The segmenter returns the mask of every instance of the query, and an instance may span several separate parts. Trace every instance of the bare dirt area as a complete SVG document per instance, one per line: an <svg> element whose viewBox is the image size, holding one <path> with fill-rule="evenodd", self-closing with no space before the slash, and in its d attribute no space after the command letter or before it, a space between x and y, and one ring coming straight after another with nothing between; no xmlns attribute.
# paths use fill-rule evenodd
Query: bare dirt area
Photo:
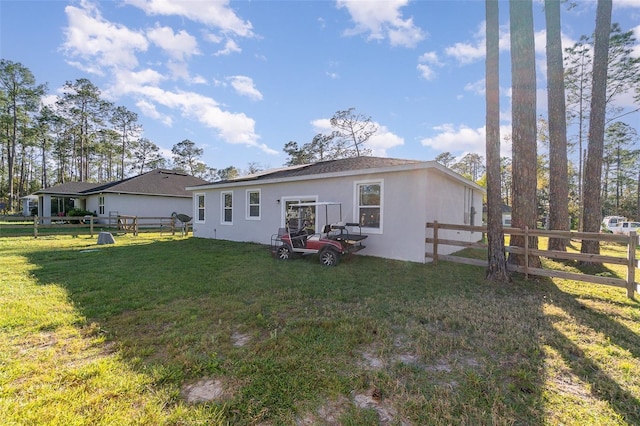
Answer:
<svg viewBox="0 0 640 426"><path fill-rule="evenodd" d="M181 393L184 400L189 403L202 403L221 400L225 397L225 390L221 380L212 378L203 378L194 383L183 386Z"/></svg>

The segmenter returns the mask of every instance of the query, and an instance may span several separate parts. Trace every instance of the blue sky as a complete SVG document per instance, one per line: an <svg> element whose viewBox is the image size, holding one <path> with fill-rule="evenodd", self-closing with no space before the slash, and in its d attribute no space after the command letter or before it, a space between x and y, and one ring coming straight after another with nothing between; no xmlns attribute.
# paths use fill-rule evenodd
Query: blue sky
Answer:
<svg viewBox="0 0 640 426"><path fill-rule="evenodd" d="M86 77L99 87L104 97L137 113L146 136L168 153L173 145L188 138L204 149L203 162L212 167L246 169L250 162L265 168L280 167L287 159L282 149L287 141L310 142L315 134L327 131L328 121L336 111L351 108L372 118L381 128L369 145L375 155L429 161L444 150L460 156L472 151L484 155L484 1L404 0L235 1L163 0L61 1L0 0L0 53L2 58L22 63L32 71L39 83L48 83L51 102L65 81ZM578 7L562 13L564 47L593 32L595 24L595 1L578 1ZM501 0L501 105L503 134L510 132L510 89L508 31L508 2ZM541 1L534 1L539 113L546 115L544 14ZM625 31L632 29L640 40L640 0L614 0L613 18ZM632 93L618 100L621 107L633 110ZM625 118L640 131L640 112ZM505 144L502 151L507 155L510 147ZM634 52L640 57L640 44Z"/></svg>

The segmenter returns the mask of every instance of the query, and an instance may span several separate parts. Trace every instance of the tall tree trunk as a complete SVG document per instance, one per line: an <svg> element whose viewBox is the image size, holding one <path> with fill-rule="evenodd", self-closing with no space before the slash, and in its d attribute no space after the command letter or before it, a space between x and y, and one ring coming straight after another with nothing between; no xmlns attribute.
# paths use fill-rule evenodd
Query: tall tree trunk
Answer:
<svg viewBox="0 0 640 426"><path fill-rule="evenodd" d="M548 105L549 139L549 172L550 176L549 195L549 229L568 231L570 227L568 207L569 192L568 187L568 171L566 125L566 113L562 43L561 42L561 31L560 0L545 0L545 11L547 32L546 57L547 55ZM562 238L550 238L549 243L549 250L565 251L569 241Z"/></svg>
<svg viewBox="0 0 640 426"><path fill-rule="evenodd" d="M12 133L9 142L7 155L8 167L7 166L8 174L8 205L9 211L14 212L14 174L17 139L17 103L14 95L12 102L12 109L13 113L12 118Z"/></svg>
<svg viewBox="0 0 640 426"><path fill-rule="evenodd" d="M598 0L597 7L594 52L594 57L591 104L590 112L588 154L585 169L584 196L583 214L584 220L584 232L599 232L602 218L601 197L601 189L605 118L606 108L606 91L609 45L611 22L612 0ZM581 253L599 254L599 242L594 240L584 240L581 249Z"/></svg>
<svg viewBox="0 0 640 426"><path fill-rule="evenodd" d="M500 117L499 104L499 11L498 0L485 0L486 10L486 129L487 217L488 263L486 278L492 281L509 281L504 244L504 236L502 226L500 163L500 134L499 121Z"/></svg>
<svg viewBox="0 0 640 426"><path fill-rule="evenodd" d="M537 215L537 207L536 184L537 180L536 99L535 53L534 42L532 0L510 0L510 26L512 89L512 140L513 200L512 227L536 229ZM525 261L524 256L510 254L509 263L523 265ZM521 236L511 236L511 245L524 247L525 239ZM529 266L537 267L541 264L538 256L529 256ZM528 243L529 248L537 248L537 238L532 237Z"/></svg>
<svg viewBox="0 0 640 426"><path fill-rule="evenodd" d="M636 186L637 194L637 200L636 217L636 221L640 221L640 171L638 172L637 187Z"/></svg>
<svg viewBox="0 0 640 426"><path fill-rule="evenodd" d="M46 188L48 187L47 182L47 172L46 141L46 136L44 136L43 139L41 149L42 163L41 184L42 188Z"/></svg>

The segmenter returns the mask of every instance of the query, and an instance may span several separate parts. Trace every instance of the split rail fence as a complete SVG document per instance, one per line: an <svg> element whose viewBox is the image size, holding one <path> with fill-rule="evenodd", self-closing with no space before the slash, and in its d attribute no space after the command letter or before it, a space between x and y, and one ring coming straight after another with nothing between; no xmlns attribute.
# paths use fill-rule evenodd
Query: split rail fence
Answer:
<svg viewBox="0 0 640 426"><path fill-rule="evenodd" d="M173 217L145 217L122 215L110 217L107 223L99 223L98 218L91 216L60 216L42 217L34 216L30 217L24 216L0 216L0 237L33 235L34 238L45 235L68 234L74 235L87 234L91 236L101 231L131 233L136 236L141 232L169 232L173 235L179 232L187 236L191 225L180 223Z"/></svg>
<svg viewBox="0 0 640 426"><path fill-rule="evenodd" d="M508 269L513 272L523 273L526 277L530 275L560 278L626 288L628 298L633 298L636 292L640 292L640 285L635 280L635 272L638 265L637 249L639 236L633 231L628 236L603 233L545 230L535 230L506 227L502 229L504 235L519 236L524 236L524 247L505 245L505 253L524 255L524 265L507 264ZM443 255L438 253L438 247L442 245L466 248L487 249L487 243L483 240L474 242L440 238L440 230L477 232L486 235L487 227L449 224L445 224L434 221L426 224L426 229L432 229L432 237L426 237L425 242L432 245L432 252L425 251L425 257L432 259L435 265L440 260L455 262L487 267L489 260L469 258L453 255ZM627 246L627 257L577 253L560 251L546 250L529 246L530 237L562 238L572 241L594 240L602 242L617 243ZM538 256L552 259L604 264L613 264L626 266L626 279L533 267L529 266L529 256Z"/></svg>

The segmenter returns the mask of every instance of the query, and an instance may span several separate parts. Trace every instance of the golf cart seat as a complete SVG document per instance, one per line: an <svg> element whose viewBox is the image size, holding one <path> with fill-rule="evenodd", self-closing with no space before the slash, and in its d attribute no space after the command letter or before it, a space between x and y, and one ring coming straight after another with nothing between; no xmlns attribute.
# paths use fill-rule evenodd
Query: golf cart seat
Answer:
<svg viewBox="0 0 640 426"><path fill-rule="evenodd" d="M331 231L338 231L331 237L338 241L343 241L352 243L357 243L367 238L367 235L362 235L360 224L356 223L342 222L330 225ZM350 230L349 228L353 228L355 230Z"/></svg>

